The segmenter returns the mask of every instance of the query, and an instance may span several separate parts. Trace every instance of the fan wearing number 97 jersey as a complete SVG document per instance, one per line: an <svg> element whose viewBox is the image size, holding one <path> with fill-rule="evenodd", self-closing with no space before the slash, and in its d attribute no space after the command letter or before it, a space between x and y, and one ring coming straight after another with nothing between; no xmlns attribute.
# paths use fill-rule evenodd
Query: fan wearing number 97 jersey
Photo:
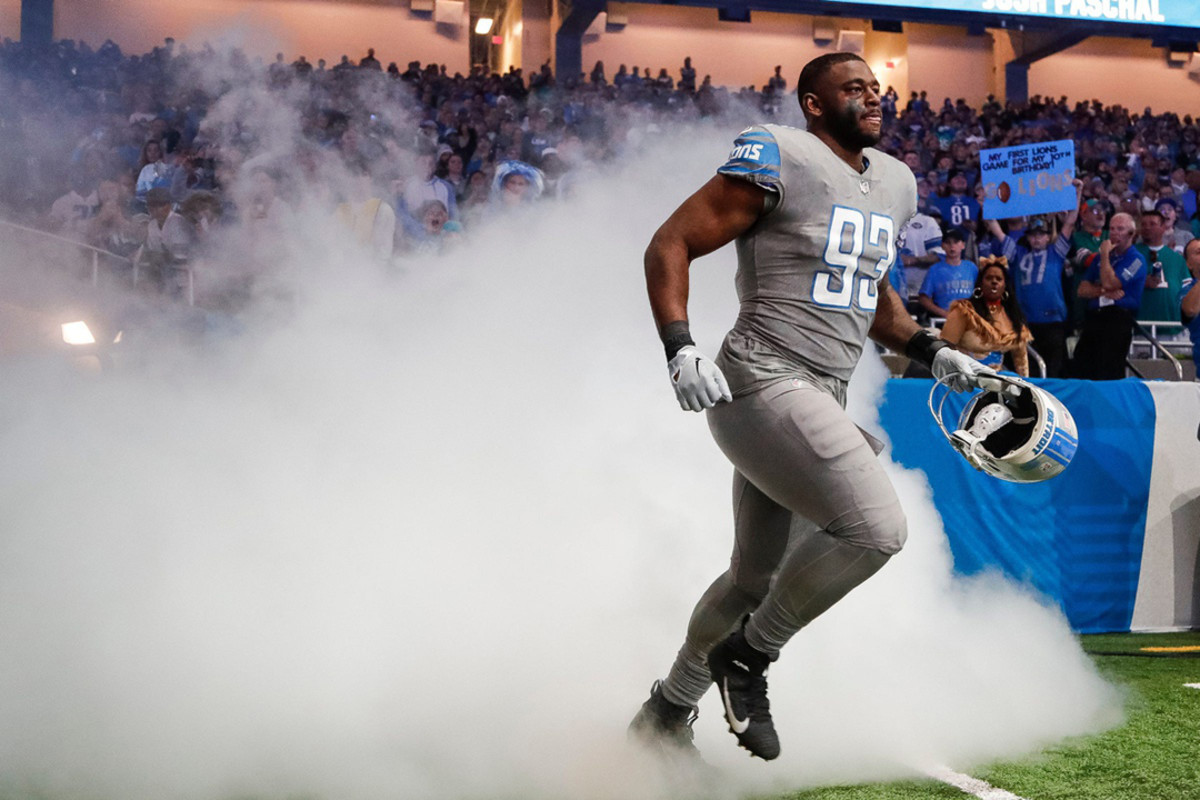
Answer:
<svg viewBox="0 0 1200 800"><path fill-rule="evenodd" d="M916 212L916 182L907 165L871 147L863 150L865 170L860 174L815 135L800 129L777 125L761 125L746 129L737 138L728 160L718 170L719 174L753 183L768 191L768 209L756 224L736 241L738 264L736 283L741 311L716 360L737 396L798 371L834 385L847 381L857 364L877 305L878 295L897 256L897 238L904 225Z"/></svg>

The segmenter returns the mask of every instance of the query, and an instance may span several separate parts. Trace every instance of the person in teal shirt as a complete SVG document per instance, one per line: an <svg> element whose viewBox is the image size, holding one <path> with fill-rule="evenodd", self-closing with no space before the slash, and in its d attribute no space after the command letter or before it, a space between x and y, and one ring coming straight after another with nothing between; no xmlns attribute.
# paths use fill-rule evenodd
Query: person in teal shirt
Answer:
<svg viewBox="0 0 1200 800"><path fill-rule="evenodd" d="M1183 281L1188 277L1188 270L1181 255L1165 244L1166 225L1162 214L1157 211L1144 211L1141 216L1140 228L1141 240L1135 247L1144 257L1148 265L1148 273L1136 319L1141 322L1180 321L1180 309L1177 301ZM1181 332L1181 328L1177 326L1161 326L1156 329L1159 335L1173 336Z"/></svg>

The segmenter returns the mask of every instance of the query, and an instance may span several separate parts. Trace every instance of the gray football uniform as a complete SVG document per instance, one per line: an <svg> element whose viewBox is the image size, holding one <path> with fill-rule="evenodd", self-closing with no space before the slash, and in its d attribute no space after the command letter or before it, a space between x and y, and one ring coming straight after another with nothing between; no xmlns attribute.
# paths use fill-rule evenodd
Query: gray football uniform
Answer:
<svg viewBox="0 0 1200 800"><path fill-rule="evenodd" d="M815 136L803 130L775 125L750 127L739 136L730 159L718 172L756 183L778 195L773 207L751 230L737 240L739 315L717 359L735 395L759 389L771 382L802 374L841 394L837 384L848 381L861 354L887 272L897 256L897 235L916 211L916 182L906 165L873 148L863 151L869 166L860 174Z"/></svg>
<svg viewBox="0 0 1200 800"><path fill-rule="evenodd" d="M680 705L694 705L710 684L706 653L751 613L745 630L748 643L763 652L776 653L793 634L881 567L903 545L907 526L896 494L877 459L878 443L866 436L844 412L845 386L860 356L889 269L897 254L896 237L916 210L916 184L908 167L873 148L863 151L869 164L861 175L812 133L770 124L744 130L721 174L757 183L772 192L766 213L737 242L740 313L717 358L735 397L707 411L713 437L734 466L735 543L729 569L712 584L693 611L686 640L663 686L664 697Z"/></svg>

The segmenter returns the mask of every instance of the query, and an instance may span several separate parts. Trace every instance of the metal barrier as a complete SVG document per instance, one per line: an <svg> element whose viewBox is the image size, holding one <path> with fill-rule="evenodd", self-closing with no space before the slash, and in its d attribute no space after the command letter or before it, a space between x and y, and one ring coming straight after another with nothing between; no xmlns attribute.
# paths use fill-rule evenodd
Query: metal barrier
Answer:
<svg viewBox="0 0 1200 800"><path fill-rule="evenodd" d="M100 257L104 256L119 262L131 265L132 285L137 286L140 275L140 262L143 248L139 247L132 258L121 255L86 243L6 220L0 219L0 226L25 233L32 234L47 240L55 241L89 251L91 264L91 283L94 289L99 286L100 268ZM186 298L188 306L194 306L195 294L195 283L194 272L190 266L172 265L173 270L185 272L187 280L187 289Z"/></svg>
<svg viewBox="0 0 1200 800"><path fill-rule="evenodd" d="M1047 377L1047 368L1044 360L1032 345L1027 344L1026 347L1028 356L1033 362L1037 364L1039 371L1039 377L1043 378Z"/></svg>
<svg viewBox="0 0 1200 800"><path fill-rule="evenodd" d="M1145 325L1154 326L1156 331L1159 325L1165 326L1180 327L1180 322L1140 322L1135 320L1133 324L1135 333L1142 336L1149 342L1153 350L1163 354L1164 358L1172 364L1178 381L1184 380L1183 369L1178 360L1158 339ZM1144 379L1145 375L1131 363L1129 355L1127 353L1126 365L1137 376Z"/></svg>

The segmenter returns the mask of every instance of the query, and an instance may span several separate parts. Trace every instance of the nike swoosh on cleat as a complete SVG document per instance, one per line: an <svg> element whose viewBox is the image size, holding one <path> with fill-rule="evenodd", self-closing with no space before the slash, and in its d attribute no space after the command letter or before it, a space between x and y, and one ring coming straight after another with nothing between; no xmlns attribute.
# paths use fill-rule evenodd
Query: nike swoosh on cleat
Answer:
<svg viewBox="0 0 1200 800"><path fill-rule="evenodd" d="M742 734L749 728L749 717L744 720L739 720L732 708L729 698L727 683L728 678L724 678L722 684L722 697L726 711L726 717L732 731L736 734Z"/></svg>

